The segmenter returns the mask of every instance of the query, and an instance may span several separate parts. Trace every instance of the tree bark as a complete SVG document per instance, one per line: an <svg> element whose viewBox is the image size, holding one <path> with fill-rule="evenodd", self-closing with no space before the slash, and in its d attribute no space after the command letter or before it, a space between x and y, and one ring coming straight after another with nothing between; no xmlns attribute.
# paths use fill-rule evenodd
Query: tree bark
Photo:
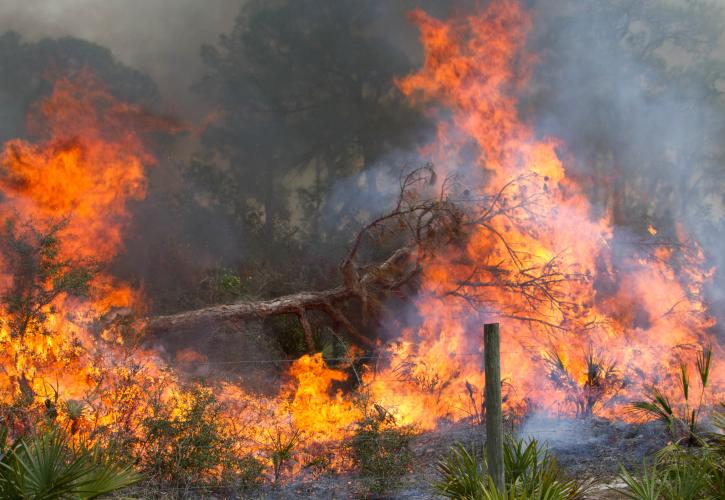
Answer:
<svg viewBox="0 0 725 500"><path fill-rule="evenodd" d="M291 314L299 317L303 327L308 350L314 350L309 323L306 316L307 311L321 311L346 330L355 339L371 347L375 345L374 341L360 333L353 324L340 310L339 305L353 298L360 298L360 287L368 293L396 290L408 283L413 276L419 272L418 266L409 266L413 250L409 247L403 247L392 254L382 264L366 266L365 270L360 276L359 285L351 286L347 283L327 290L317 291L306 291L267 300L237 302L233 304L219 305L168 315L145 318L141 323L147 334L157 334L178 329L197 327L229 320L236 321L265 318L278 315Z"/></svg>

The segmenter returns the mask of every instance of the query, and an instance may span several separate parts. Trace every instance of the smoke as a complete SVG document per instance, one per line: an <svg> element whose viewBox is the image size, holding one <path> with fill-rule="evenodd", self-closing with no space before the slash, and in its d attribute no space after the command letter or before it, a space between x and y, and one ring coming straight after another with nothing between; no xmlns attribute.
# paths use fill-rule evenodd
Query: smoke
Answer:
<svg viewBox="0 0 725 500"><path fill-rule="evenodd" d="M196 112L201 105L197 96L189 88L200 79L204 70L200 54L202 44L216 42L219 35L230 30L244 0L108 0L104 1L90 0L4 0L0 9L0 33L10 30L17 31L27 42L44 38L73 37L83 39L109 48L121 62L149 74L159 86L166 105L178 112Z"/></svg>
<svg viewBox="0 0 725 500"><path fill-rule="evenodd" d="M725 171L722 167L725 155L718 138L725 132L725 103L721 95L725 84L725 36L725 9L717 2L634 2L625 0L606 2L574 2L563 0L554 9L549 2L535 2L535 30L529 40L531 48L539 57L529 100L523 107L541 134L560 138L573 161L566 161L568 173L581 180L605 184L587 186L593 205L603 212L609 208L617 190L628 190L619 194L640 202L619 207L622 213L613 213L614 225L626 225L640 235L649 223L658 229L658 237L677 240L678 226L691 238L700 244L710 265L720 268L709 291L711 300L716 302L725 300L722 276L725 260L721 250L725 244Z"/></svg>
<svg viewBox="0 0 725 500"><path fill-rule="evenodd" d="M547 414L542 412L538 412L527 418L518 435L525 440L534 439L552 449L573 448L580 448L584 445L591 445L599 442L604 438L595 435L591 427L591 422L583 419L563 419L556 415Z"/></svg>

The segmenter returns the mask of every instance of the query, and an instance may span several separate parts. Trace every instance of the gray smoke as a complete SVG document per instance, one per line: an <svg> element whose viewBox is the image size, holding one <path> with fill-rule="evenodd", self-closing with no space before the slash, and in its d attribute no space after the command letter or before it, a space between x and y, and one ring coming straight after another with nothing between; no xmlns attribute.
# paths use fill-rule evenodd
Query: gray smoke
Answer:
<svg viewBox="0 0 725 500"><path fill-rule="evenodd" d="M535 22L530 44L539 57L530 102L524 106L541 133L562 139L567 152L575 158L567 163L568 172L582 179L604 179L604 185L588 187L593 203L604 209L614 188L626 186L630 199L640 199L640 204L623 206L625 223L641 235L649 222L660 230L657 236L675 238L675 224L681 224L702 247L710 264L720 269L710 290L710 298L721 303L725 297L722 278L725 265L722 249L725 245L725 156L720 139L725 132L725 10L721 1L653 1L613 0L606 2L561 0L554 9L548 1L535 1ZM618 180L627 178L627 183L618 184Z"/></svg>
<svg viewBox="0 0 725 500"><path fill-rule="evenodd" d="M3 0L0 6L0 33L10 30L16 31L27 41L34 41L47 37L77 37L109 48L121 62L150 75L159 86L165 103L168 107L181 112L194 112L200 107L199 97L189 89L202 77L204 69L200 54L202 44L215 43L219 35L230 30L241 7L243 0L21 0Z"/></svg>

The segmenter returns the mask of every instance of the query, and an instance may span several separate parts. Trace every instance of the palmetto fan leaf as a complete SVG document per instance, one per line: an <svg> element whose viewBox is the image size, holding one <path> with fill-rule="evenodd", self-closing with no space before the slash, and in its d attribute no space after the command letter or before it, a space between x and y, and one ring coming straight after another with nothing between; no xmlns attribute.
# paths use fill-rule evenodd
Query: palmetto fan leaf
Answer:
<svg viewBox="0 0 725 500"><path fill-rule="evenodd" d="M139 480L139 476L130 469L112 464L96 449L73 445L61 430L52 429L22 440L6 448L0 457L0 498L11 500L18 499L47 500L70 498L90 499L123 488Z"/></svg>

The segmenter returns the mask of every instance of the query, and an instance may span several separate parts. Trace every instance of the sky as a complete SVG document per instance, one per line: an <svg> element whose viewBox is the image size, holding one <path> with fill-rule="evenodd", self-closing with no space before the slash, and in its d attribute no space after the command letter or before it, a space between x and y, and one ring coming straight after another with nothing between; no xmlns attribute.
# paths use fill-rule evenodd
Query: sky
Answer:
<svg viewBox="0 0 725 500"><path fill-rule="evenodd" d="M32 41L45 37L72 36L90 41L109 48L121 62L147 73L156 81L167 104L193 109L197 97L188 89L202 76L203 68L200 56L201 44L215 43L220 35L231 30L243 0L0 0L0 33L10 30L20 32L25 40Z"/></svg>

